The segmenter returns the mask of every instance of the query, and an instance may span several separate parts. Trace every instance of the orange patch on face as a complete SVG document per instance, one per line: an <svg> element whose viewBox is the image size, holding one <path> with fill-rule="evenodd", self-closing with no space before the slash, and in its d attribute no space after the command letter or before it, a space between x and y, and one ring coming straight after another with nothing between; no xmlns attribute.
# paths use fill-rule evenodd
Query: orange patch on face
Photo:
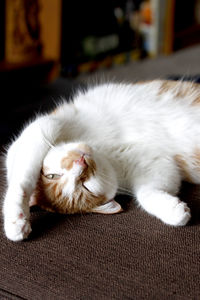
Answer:
<svg viewBox="0 0 200 300"><path fill-rule="evenodd" d="M78 184L76 189L73 194L70 198L66 197L63 197L62 192L64 185L63 183L57 182L56 183L52 181L49 186L48 180L45 177L41 175L37 184L36 189L34 193L34 197L38 206L48 211L61 213L64 214L82 213L91 212L93 208L106 202L105 196L101 195L96 196L89 191L85 188L84 188L82 184Z"/></svg>
<svg viewBox="0 0 200 300"><path fill-rule="evenodd" d="M61 163L61 167L66 169L69 170L72 168L74 161L79 159L80 157L80 153L79 153L75 151L69 151L67 156L62 159Z"/></svg>
<svg viewBox="0 0 200 300"><path fill-rule="evenodd" d="M66 213L66 211L64 212L64 208L62 204L62 202L60 202L60 198L62 194L62 189L61 191L59 182L55 182L54 180L48 180L44 175L43 177L42 173L37 183L36 190L35 188L34 195L35 203L43 209L44 209L51 212L59 212L59 209L57 209L57 204L63 212L63 213Z"/></svg>
<svg viewBox="0 0 200 300"><path fill-rule="evenodd" d="M81 175L80 179L85 180L90 178L90 176L94 174L96 170L96 165L95 161L91 158L91 152L92 152L90 147L84 144L80 144L77 149L81 151L86 154L84 156L85 163L86 161L87 166L83 171ZM70 170L73 166L74 161L79 160L83 154L75 151L69 151L67 156L62 159L61 164L61 168L66 168L64 169Z"/></svg>
<svg viewBox="0 0 200 300"><path fill-rule="evenodd" d="M73 213L84 212L84 213L88 212L92 212L92 208L103 204L104 202L105 204L106 199L104 195L100 195L96 196L86 189L82 187L82 189L77 190L73 195L73 201L72 199L73 205L73 209L72 211L72 206L68 213Z"/></svg>

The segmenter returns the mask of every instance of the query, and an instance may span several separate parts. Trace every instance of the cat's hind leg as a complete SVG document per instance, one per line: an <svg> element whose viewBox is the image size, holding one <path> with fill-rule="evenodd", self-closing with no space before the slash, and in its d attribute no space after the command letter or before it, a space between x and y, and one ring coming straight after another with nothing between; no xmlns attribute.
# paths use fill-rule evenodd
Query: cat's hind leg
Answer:
<svg viewBox="0 0 200 300"><path fill-rule="evenodd" d="M167 159L162 158L156 159L153 163L142 170L140 174L135 180L134 187L134 192L136 196L138 202L144 210L162 220L164 223L175 226L181 226L186 225L189 220L191 216L190 211L186 203L182 202L176 195L179 189L181 181L179 170L173 160L168 158Z"/></svg>

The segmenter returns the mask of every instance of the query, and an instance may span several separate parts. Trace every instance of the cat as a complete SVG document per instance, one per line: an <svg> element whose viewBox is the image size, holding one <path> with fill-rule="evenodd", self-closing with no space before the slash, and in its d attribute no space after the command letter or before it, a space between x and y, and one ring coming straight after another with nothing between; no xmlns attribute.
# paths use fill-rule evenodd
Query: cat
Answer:
<svg viewBox="0 0 200 300"><path fill-rule="evenodd" d="M121 206L113 199L117 192L117 178L114 169L106 157L99 153L98 150L93 151L91 147L83 143L76 142L72 143L62 143L50 149L45 158L39 179L34 192L31 197L29 204L31 205L37 205L44 209L52 212L65 213L93 212L112 213L118 212L121 210Z"/></svg>
<svg viewBox="0 0 200 300"><path fill-rule="evenodd" d="M28 237L31 231L29 204L37 204L45 209L62 213L90 212L110 214L122 212L122 208L114 199L117 192L133 194L140 207L166 224L174 226L185 226L191 218L190 208L177 197L182 180L186 180L196 184L200 184L200 85L191 82L155 80L142 83L107 83L91 86L86 91L79 90L74 96L72 101L60 103L52 112L37 117L27 125L17 139L8 148L6 159L7 177L8 184L4 199L3 209L5 234L11 241L20 241Z"/></svg>

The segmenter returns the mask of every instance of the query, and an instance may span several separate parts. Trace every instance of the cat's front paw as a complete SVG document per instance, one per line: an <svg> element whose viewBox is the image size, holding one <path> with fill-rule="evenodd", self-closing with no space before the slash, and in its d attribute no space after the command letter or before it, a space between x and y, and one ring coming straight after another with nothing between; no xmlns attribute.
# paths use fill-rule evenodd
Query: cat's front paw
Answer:
<svg viewBox="0 0 200 300"><path fill-rule="evenodd" d="M18 242L16 241L21 241L27 238L32 230L31 229L30 223L28 219L25 217L23 213L21 213L14 219L9 219L5 220L4 227L7 238L13 241Z"/></svg>
<svg viewBox="0 0 200 300"><path fill-rule="evenodd" d="M167 223L174 226L183 226L187 224L191 217L190 209L188 207L186 203L182 202L178 202L171 210L168 214L167 220L165 220L166 222Z"/></svg>

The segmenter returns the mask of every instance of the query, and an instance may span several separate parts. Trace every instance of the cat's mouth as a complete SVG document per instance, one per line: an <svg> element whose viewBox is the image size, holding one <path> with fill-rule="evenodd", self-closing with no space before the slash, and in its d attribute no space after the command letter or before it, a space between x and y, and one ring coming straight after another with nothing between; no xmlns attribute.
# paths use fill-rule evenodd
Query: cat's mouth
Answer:
<svg viewBox="0 0 200 300"><path fill-rule="evenodd" d="M75 163L76 164L80 166L85 169L86 167L87 169L88 165L85 158L85 154L82 154L80 158L74 161Z"/></svg>

